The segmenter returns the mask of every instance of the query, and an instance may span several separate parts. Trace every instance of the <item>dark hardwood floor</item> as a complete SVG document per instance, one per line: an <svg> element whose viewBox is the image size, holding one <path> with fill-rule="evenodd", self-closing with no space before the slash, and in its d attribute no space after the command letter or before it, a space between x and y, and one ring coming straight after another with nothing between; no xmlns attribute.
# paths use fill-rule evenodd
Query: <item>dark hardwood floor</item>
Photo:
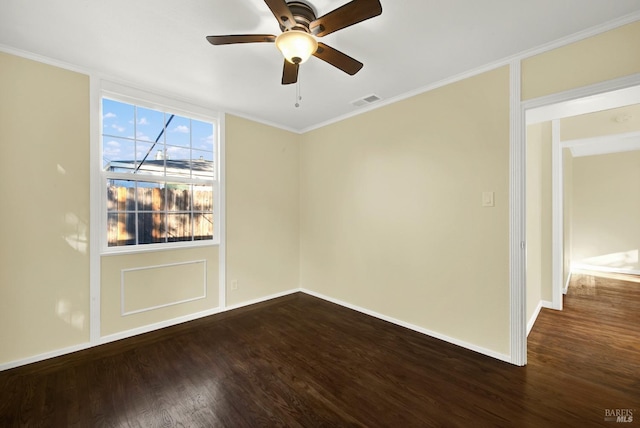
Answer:
<svg viewBox="0 0 640 428"><path fill-rule="evenodd" d="M605 421L607 409L631 409L633 421L622 426L640 426L640 283L578 276L566 297L564 312L543 309L529 338L529 365L516 367L303 294L294 295L27 366L0 372L0 426L67 427L254 427L259 426L314 427L318 426L417 427L447 426L472 427L566 427L615 426L619 424Z"/></svg>

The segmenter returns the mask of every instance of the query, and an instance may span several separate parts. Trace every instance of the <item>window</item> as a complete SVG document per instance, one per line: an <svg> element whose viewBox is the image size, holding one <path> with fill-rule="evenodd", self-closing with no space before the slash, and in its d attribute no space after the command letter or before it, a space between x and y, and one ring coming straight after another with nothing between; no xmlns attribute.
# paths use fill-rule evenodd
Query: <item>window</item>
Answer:
<svg viewBox="0 0 640 428"><path fill-rule="evenodd" d="M205 244L217 240L215 207L218 184L216 167L217 139L217 123L214 119L192 114L144 105L140 101L128 102L118 97L103 96L101 101L102 117L102 174L106 191L104 195L105 235L106 248L112 248L138 246L148 248L166 246Z"/></svg>

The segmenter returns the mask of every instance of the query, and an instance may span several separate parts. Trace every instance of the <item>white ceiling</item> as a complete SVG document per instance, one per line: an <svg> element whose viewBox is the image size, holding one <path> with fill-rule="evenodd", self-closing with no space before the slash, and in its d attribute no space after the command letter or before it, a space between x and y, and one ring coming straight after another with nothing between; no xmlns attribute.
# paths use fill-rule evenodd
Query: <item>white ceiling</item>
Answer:
<svg viewBox="0 0 640 428"><path fill-rule="evenodd" d="M640 20L640 0L382 0L382 15L323 37L323 42L363 62L365 67L355 76L350 76L314 57L301 66L299 78L303 99L300 108L295 107L296 86L281 86L282 57L272 43L212 46L204 38L209 35L266 33L279 34L279 25L263 0L46 0L2 0L0 19L0 48L24 51L65 63L166 95L176 96L291 130L304 131L358 111L350 102L375 93L384 101L413 93L445 79L613 20L631 16ZM347 0L312 0L319 16L345 4Z"/></svg>

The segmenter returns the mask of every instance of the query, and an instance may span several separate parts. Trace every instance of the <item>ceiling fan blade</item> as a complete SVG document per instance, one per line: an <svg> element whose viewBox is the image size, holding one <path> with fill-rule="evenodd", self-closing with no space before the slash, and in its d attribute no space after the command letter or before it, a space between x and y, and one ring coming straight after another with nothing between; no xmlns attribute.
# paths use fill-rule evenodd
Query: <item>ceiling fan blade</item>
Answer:
<svg viewBox="0 0 640 428"><path fill-rule="evenodd" d="M318 18L310 24L310 31L318 37L322 37L336 31L382 14L382 7L379 0L354 0Z"/></svg>
<svg viewBox="0 0 640 428"><path fill-rule="evenodd" d="M205 37L211 44L216 45L233 44L242 43L246 43L275 42L276 37L274 35L262 34L257 34L253 35L232 35L210 36Z"/></svg>
<svg viewBox="0 0 640 428"><path fill-rule="evenodd" d="M265 2L272 12L280 24L287 29L293 28L296 24L295 18L294 18L292 13L285 0L265 0Z"/></svg>
<svg viewBox="0 0 640 428"><path fill-rule="evenodd" d="M318 43L318 47L316 51L313 55L318 58L340 69L346 73L352 75L356 74L363 66L362 63L343 53L322 43Z"/></svg>
<svg viewBox="0 0 640 428"><path fill-rule="evenodd" d="M292 84L297 82L299 68L299 64L295 64L288 62L290 61L285 60L283 69L282 84L285 85Z"/></svg>

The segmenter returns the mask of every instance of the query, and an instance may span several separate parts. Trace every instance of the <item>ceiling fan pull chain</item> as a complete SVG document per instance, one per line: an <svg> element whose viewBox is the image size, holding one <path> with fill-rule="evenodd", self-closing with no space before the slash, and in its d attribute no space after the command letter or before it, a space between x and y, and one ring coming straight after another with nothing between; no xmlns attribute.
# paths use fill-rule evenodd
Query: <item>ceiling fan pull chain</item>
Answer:
<svg viewBox="0 0 640 428"><path fill-rule="evenodd" d="M298 108L300 107L300 101L302 100L302 96L300 94L300 81L299 79L296 83L296 98L295 107Z"/></svg>

